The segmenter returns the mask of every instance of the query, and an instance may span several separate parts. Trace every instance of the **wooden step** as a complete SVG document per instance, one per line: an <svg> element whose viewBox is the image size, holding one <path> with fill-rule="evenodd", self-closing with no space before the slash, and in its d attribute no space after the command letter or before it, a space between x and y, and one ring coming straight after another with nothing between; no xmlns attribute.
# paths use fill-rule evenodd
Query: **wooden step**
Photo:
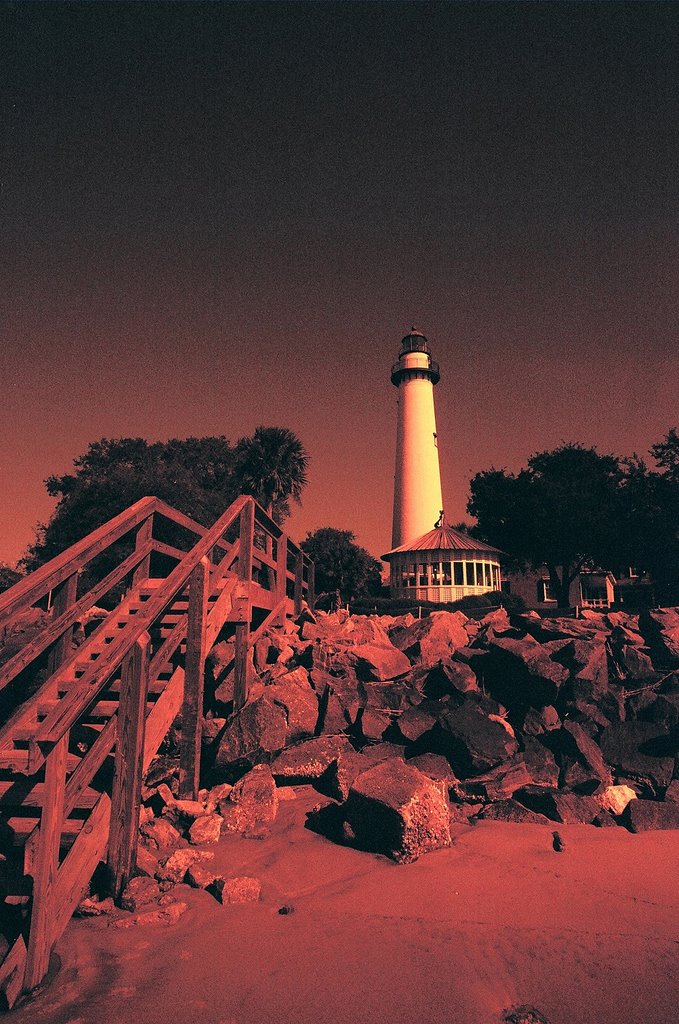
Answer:
<svg viewBox="0 0 679 1024"><path fill-rule="evenodd" d="M13 780L0 781L0 811L7 808L28 807L34 808L42 806L45 793L45 785L42 781L31 785L31 777L21 776ZM95 805L101 794L95 790L88 787L79 794L77 802L75 806L80 809L90 809Z"/></svg>
<svg viewBox="0 0 679 1024"><path fill-rule="evenodd" d="M40 818L33 815L29 816L15 816L6 819L1 828L8 836L10 842L15 848L23 847L35 829L40 823ZM65 849L72 845L86 823L86 819L76 819L68 818L63 823L61 835L61 847Z"/></svg>
<svg viewBox="0 0 679 1024"><path fill-rule="evenodd" d="M29 762L29 753L27 749L16 749L4 748L0 750L0 769L8 769L14 772L25 774L28 772ZM70 754L67 757L67 771L70 772L80 763L81 758L76 755Z"/></svg>

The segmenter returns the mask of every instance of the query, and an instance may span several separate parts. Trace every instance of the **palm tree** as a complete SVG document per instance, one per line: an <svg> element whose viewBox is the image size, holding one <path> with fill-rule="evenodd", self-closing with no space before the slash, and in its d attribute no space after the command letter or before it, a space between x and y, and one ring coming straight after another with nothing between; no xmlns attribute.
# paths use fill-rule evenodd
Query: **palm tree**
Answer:
<svg viewBox="0 0 679 1024"><path fill-rule="evenodd" d="M251 494L256 500L279 525L290 515L290 498L300 503L302 490L307 481L308 454L294 432L286 428L258 426L251 438L242 438L237 442L235 450L235 475L240 485L241 492Z"/></svg>

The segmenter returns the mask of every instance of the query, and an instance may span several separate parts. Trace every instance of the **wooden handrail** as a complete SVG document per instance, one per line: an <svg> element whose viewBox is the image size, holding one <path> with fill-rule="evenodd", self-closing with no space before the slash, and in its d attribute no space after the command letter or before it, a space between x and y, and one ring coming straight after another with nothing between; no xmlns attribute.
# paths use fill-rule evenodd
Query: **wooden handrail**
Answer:
<svg viewBox="0 0 679 1024"><path fill-rule="evenodd" d="M31 760L37 767L43 760L42 747L49 749L65 734L92 702L130 649L186 584L193 569L198 563L221 539L224 533L240 514L248 503L254 501L250 496L239 496L215 524L196 544L163 582L146 604L142 613L136 617L134 625L123 631L118 644L111 644L109 650L86 671L69 693L39 725L29 744Z"/></svg>
<svg viewBox="0 0 679 1024"><path fill-rule="evenodd" d="M96 556L139 524L156 510L157 498L148 495L139 501L20 581L0 596L0 628L12 616L34 604L69 576L81 569Z"/></svg>

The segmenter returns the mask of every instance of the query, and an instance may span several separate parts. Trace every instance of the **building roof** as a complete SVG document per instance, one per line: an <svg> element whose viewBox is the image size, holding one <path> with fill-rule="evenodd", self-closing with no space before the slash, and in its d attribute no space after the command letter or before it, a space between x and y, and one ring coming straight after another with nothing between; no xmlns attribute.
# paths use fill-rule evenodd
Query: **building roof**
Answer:
<svg viewBox="0 0 679 1024"><path fill-rule="evenodd" d="M381 558L388 561L393 554L404 552L412 552L424 550L452 550L472 552L482 552L499 556L502 552L498 549L446 525L432 529L427 533L382 555Z"/></svg>

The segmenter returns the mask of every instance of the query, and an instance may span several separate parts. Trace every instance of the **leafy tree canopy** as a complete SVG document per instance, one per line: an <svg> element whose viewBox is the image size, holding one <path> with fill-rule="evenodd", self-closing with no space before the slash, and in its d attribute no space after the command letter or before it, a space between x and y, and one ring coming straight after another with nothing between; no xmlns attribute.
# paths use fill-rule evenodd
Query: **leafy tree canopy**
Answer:
<svg viewBox="0 0 679 1024"><path fill-rule="evenodd" d="M650 571L659 586L656 596L667 601L676 600L679 583L679 543L676 532L679 521L679 438L673 429L664 440L650 450L660 469L651 470L639 457L621 458L576 444L564 444L551 451L537 452L517 475L493 468L476 474L471 481L468 511L478 519L473 533L504 550L514 562L539 567L546 564L559 605L567 606L570 583L583 568L600 567L614 570L631 565Z"/></svg>
<svg viewBox="0 0 679 1024"><path fill-rule="evenodd" d="M74 472L49 478L46 482L48 493L59 500L49 523L38 527L36 541L27 552L22 562L28 570L35 569L144 496L155 495L206 526L212 525L239 493L252 493L258 500L264 497L279 522L289 513L289 498L299 500L306 478L307 455L298 439L291 431L259 427L252 438L242 438L233 448L224 436L180 439L151 443L141 438L102 439L90 444L86 452L74 461ZM264 449L270 459L262 457Z"/></svg>
<svg viewBox="0 0 679 1024"><path fill-rule="evenodd" d="M22 578L20 573L12 568L4 562L0 562L0 594L7 590Z"/></svg>
<svg viewBox="0 0 679 1024"><path fill-rule="evenodd" d="M379 593L381 585L381 563L355 542L355 536L352 532L329 527L325 527L309 533L300 546L315 563L315 580L317 594L339 591L343 600L352 600L360 596Z"/></svg>

